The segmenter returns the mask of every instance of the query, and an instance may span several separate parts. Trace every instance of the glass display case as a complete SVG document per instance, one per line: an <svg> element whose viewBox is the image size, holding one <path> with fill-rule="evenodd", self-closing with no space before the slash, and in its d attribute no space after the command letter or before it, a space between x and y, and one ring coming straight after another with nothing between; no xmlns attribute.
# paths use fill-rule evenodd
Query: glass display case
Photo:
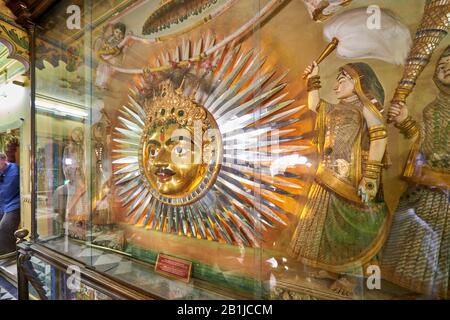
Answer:
<svg viewBox="0 0 450 320"><path fill-rule="evenodd" d="M33 67L35 71L34 118L35 187L32 241L19 244L24 264L20 269L42 299L363 299L448 298L449 265L448 146L448 114L428 106L423 117L422 108L436 96L432 73L426 70L415 89L397 86L402 67L408 77L413 64L396 65L418 51L408 49L423 40L410 37L431 9L425 5L423 16L402 0L378 9L384 26L375 34L357 29L366 23L368 2L335 1L329 9L320 7L317 1L233 0L195 0L187 1L127 0L71 1L61 0L37 22ZM404 135L418 143L408 161L404 181L401 174L410 146L387 122L389 116ZM437 73L436 83L441 90L437 104L448 107L447 76ZM419 97L407 107L402 103L410 93ZM438 69L446 68L448 50L442 56ZM385 111L397 87L396 105ZM441 125L429 131L428 118ZM448 13L448 5L432 9ZM426 123L424 134L418 128L423 119ZM423 7L425 1L413 0L417 7ZM423 170L414 180L414 168ZM435 47L443 40L436 35ZM402 194L407 184L412 191ZM410 242L416 249L405 249Z"/></svg>

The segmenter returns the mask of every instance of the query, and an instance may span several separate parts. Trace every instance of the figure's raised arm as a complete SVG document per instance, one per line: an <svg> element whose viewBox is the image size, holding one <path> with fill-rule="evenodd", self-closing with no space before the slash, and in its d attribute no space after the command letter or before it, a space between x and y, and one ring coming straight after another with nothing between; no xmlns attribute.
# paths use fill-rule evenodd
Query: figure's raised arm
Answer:
<svg viewBox="0 0 450 320"><path fill-rule="evenodd" d="M131 46L134 43L153 44L157 42L157 39L153 38L148 39L137 36L134 35L130 33L131 34L126 35L124 39L119 43L117 47L120 49L121 49L127 46Z"/></svg>

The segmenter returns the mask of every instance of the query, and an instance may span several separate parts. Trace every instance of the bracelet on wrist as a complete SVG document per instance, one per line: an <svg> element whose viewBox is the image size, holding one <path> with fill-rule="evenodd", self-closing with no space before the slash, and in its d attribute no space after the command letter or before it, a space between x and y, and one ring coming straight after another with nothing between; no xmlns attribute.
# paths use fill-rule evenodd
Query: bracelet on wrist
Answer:
<svg viewBox="0 0 450 320"><path fill-rule="evenodd" d="M370 160L366 162L363 174L363 176L369 178L374 179L378 179L380 176L384 165L380 162L378 161Z"/></svg>
<svg viewBox="0 0 450 320"><path fill-rule="evenodd" d="M318 90L322 87L321 86L320 76L316 75L317 76L313 76L309 78L308 77L307 84L307 91L309 92L313 91Z"/></svg>
<svg viewBox="0 0 450 320"><path fill-rule="evenodd" d="M405 120L400 123L395 125L406 138L411 138L415 136L415 135L419 133L419 129L415 120L413 120L411 116L408 116Z"/></svg>

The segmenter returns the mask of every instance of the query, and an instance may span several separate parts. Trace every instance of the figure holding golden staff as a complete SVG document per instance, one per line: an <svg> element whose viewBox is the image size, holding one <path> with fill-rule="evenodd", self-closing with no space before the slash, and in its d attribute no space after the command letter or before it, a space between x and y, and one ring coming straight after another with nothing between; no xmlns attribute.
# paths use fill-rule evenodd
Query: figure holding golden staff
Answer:
<svg viewBox="0 0 450 320"><path fill-rule="evenodd" d="M426 0L424 9L424 13L420 24L416 32L415 37L408 56L404 70L404 73L394 94L392 101L393 104L404 103L414 88L418 78L430 61L432 55L443 39L447 36L450 23L449 12L450 14L450 0Z"/></svg>
<svg viewBox="0 0 450 320"><path fill-rule="evenodd" d="M444 52L438 62L434 77L434 81L440 92L436 99L423 110L423 123L421 127L409 116L406 104L402 103L393 105L390 109L389 114L403 135L414 142L405 170L404 176L409 183L409 187L402 199L395 215L389 239L383 252L382 261L382 277L418 293L445 298L450 298L449 284L450 280L450 209L449 203L450 169L450 45Z"/></svg>
<svg viewBox="0 0 450 320"><path fill-rule="evenodd" d="M331 289L343 295L351 295L355 286L352 280L344 274L349 272L353 273L371 260L381 248L387 235L388 215L387 208L383 200L381 184L381 174L384 166L383 161L387 143L386 127L381 113L385 97L384 90L375 73L370 66L364 63L349 63L340 68L334 90L339 100L338 104L332 104L320 99L319 89L320 87L319 68L315 62L304 71L308 81L308 105L311 111L317 113L316 128L318 136L317 143L320 160L315 179L310 189L307 202L300 216L291 244L290 251L299 260L306 265L321 269L318 275L335 279Z"/></svg>

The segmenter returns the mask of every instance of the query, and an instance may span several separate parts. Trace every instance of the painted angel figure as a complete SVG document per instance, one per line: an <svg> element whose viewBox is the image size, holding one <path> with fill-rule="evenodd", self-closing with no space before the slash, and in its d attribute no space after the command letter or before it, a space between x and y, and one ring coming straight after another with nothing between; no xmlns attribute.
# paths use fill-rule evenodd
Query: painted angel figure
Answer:
<svg viewBox="0 0 450 320"><path fill-rule="evenodd" d="M450 169L450 45L444 52L438 61L434 77L434 81L439 90L438 97L423 110L423 125L419 125L408 113L408 107L404 104L393 104L388 112L396 126L404 136L414 142L405 168L404 177L408 182L409 187L401 200L394 217L389 238L383 251L381 263L381 270L384 278L392 282L416 292L426 295L446 299L450 298Z"/></svg>
<svg viewBox="0 0 450 320"><path fill-rule="evenodd" d="M301 214L291 242L290 251L293 256L304 264L320 270L315 276L334 280L331 289L339 294L351 295L356 286L355 278L346 275L362 274L361 268L373 259L383 244L388 230L388 211L383 199L381 180L387 142L386 126L381 113L385 97L384 90L372 68L365 63L349 63L340 68L334 90L339 102L334 104L321 100L319 95L320 81L318 64L315 62L305 70L308 80L308 107L317 114L316 122L317 144L320 161L316 174L315 180L310 189L307 202Z"/></svg>
<svg viewBox="0 0 450 320"><path fill-rule="evenodd" d="M118 22L112 25L108 25L105 29L102 37L97 40L95 45L97 56L99 59L99 64L96 73L96 86L101 89L106 90L108 89L108 84L109 80L115 71L113 67L122 65L124 51L136 41L148 44L155 43L157 39L146 39L134 36L130 31L127 35L127 29L126 25L120 22Z"/></svg>
<svg viewBox="0 0 450 320"><path fill-rule="evenodd" d="M107 88L108 81L114 72L114 69L107 63L111 63L116 65L120 65L122 60L122 51L123 47L120 46L125 38L126 26L122 23L117 23L112 26L112 33L107 36L107 28L104 33L103 38L98 39L96 46L97 46L96 50L99 60L99 64L97 68L96 77L96 86L102 89L106 90Z"/></svg>

